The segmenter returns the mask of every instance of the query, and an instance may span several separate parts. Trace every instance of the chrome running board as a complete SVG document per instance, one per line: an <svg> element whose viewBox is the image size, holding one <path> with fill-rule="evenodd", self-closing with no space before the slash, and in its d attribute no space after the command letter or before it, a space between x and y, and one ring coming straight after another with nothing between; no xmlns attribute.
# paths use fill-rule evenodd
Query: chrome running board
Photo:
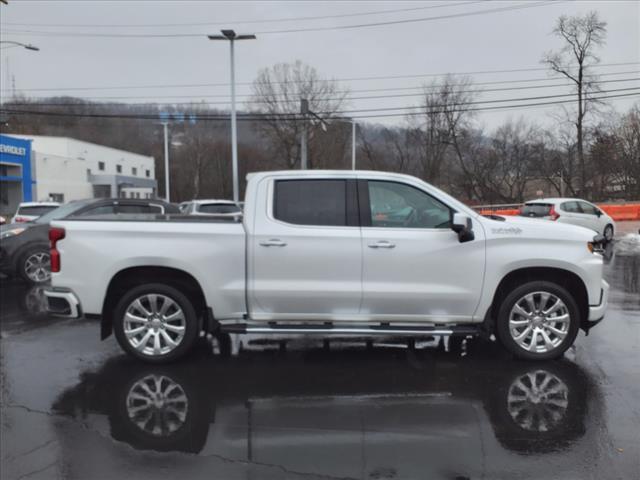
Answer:
<svg viewBox="0 0 640 480"><path fill-rule="evenodd" d="M405 335L409 336L424 335L440 336L457 335L477 335L479 331L478 327L466 326L428 327L394 326L390 325L354 326L334 326L330 324L291 325L283 324L259 325L249 324L220 325L220 333L257 334L308 334L331 335Z"/></svg>

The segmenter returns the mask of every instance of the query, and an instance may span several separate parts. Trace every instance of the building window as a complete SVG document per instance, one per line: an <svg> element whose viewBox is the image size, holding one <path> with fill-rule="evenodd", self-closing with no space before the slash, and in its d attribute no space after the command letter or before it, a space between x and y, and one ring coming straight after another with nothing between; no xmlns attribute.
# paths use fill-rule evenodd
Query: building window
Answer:
<svg viewBox="0 0 640 480"><path fill-rule="evenodd" d="M118 173L122 173L122 165L118 164L117 166L116 164L116 172Z"/></svg>
<svg viewBox="0 0 640 480"><path fill-rule="evenodd" d="M137 176L137 169L136 167L132 167L132 174L133 176Z"/></svg>
<svg viewBox="0 0 640 480"><path fill-rule="evenodd" d="M98 168L100 171L104 171L105 169L105 163L101 161L102 162L98 162Z"/></svg>
<svg viewBox="0 0 640 480"><path fill-rule="evenodd" d="M50 193L49 195L50 201L61 203L64 203L64 194L60 193Z"/></svg>
<svg viewBox="0 0 640 480"><path fill-rule="evenodd" d="M151 177L150 176L150 171L148 168L145 172L147 178Z"/></svg>

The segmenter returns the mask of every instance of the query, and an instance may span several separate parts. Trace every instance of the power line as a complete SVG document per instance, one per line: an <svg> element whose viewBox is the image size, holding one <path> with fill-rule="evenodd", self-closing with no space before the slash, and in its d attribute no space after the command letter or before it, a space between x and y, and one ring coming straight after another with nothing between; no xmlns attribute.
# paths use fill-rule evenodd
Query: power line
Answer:
<svg viewBox="0 0 640 480"><path fill-rule="evenodd" d="M456 90L456 93L476 93L481 94L491 92L516 91L546 88L569 87L574 87L569 83L561 83L563 84L539 85L483 89ZM353 97L347 96L343 99L350 101L355 100L369 100L378 99L401 98L423 97L429 90L430 86L417 93L362 96L357 96ZM74 104L67 102L27 101L19 102L9 100L7 103L14 105L47 106L70 106ZM163 105L170 102L163 103L158 101L152 102L127 103L123 102L94 102L89 99L85 99L81 97L70 97L92 102L88 105L116 105L123 104L131 106L141 105L140 106L155 104L156 105ZM640 81L640 77L631 78L595 81L589 83L595 84L614 83L622 82ZM298 104L300 100L299 98L290 98L277 100L282 103L293 103ZM204 104L211 105L230 105L228 101L208 101ZM258 100L247 100L242 103L249 104L262 104L266 102ZM330 97L321 99L324 101L335 101L342 100L343 98Z"/></svg>
<svg viewBox="0 0 640 480"><path fill-rule="evenodd" d="M535 103L514 105L499 106L493 107L482 107L467 109L459 109L447 110L450 112L475 111L502 111L517 108L524 108L541 107L564 104L576 102L573 100L564 100L562 101L556 101ZM439 113L432 111L427 112L425 109L425 111L400 113L364 115L349 117L355 119L385 118L413 116L423 115L427 113ZM640 93L629 93L625 94L622 94L599 97L592 97L591 100L612 100L628 97L636 97L640 96Z"/></svg>
<svg viewBox="0 0 640 480"><path fill-rule="evenodd" d="M342 90L332 92L338 94L381 92L389 91L393 92L398 91L423 91L426 86L401 87L395 87L364 89ZM559 76L553 77L541 77L529 79L507 80L483 82L473 82L472 86L500 85L505 84L515 84L552 81L565 77ZM131 99L157 99L161 95L149 95L145 96L104 96L80 97L86 100L102 100ZM193 98L199 99L210 98L229 98L229 94L214 94L200 95L191 94L187 95L170 95L162 96L162 98L169 99L184 98L188 99ZM640 73L640 70L633 70L634 71L613 72L598 74L597 77L616 75ZM446 84L428 84L427 88L436 88L444 86ZM237 97L245 98L254 96L254 94L239 94ZM572 86L572 83L567 82L565 86ZM285 96L282 94L276 94L276 96Z"/></svg>
<svg viewBox="0 0 640 480"><path fill-rule="evenodd" d="M415 18L382 22L322 27L298 28L292 29L259 31L253 33L261 35L312 32L343 30L375 27L432 21L482 15L525 9L562 3L569 0L558 0L554 1L547 1L503 7L430 17ZM34 30L17 30L5 29L5 33L19 35L73 37L116 38L186 38L201 37L206 34L198 33L107 33L85 32L50 32Z"/></svg>
<svg viewBox="0 0 640 480"><path fill-rule="evenodd" d="M462 102L457 104L452 102L451 106L464 105L487 104L523 101L540 100L554 98L558 98L570 96L575 96L575 93L570 93L568 94L563 94L528 97L504 99L480 100L476 101ZM424 109L424 106L405 106L403 107L384 107L369 109L363 109L344 111L340 111L330 112L333 114L344 114L385 111L404 110ZM596 93L600 94L614 92L629 91L640 90L640 87L631 87L625 88L607 90L603 90ZM594 97L587 97L588 101ZM438 105L433 106L436 108L441 107Z"/></svg>
<svg viewBox="0 0 640 480"><path fill-rule="evenodd" d="M3 22L4 25L37 27L88 28L154 28L204 26L211 26L249 24L277 23L297 21L308 21L367 16L418 11L443 8L449 8L458 6L489 2L490 0L477 0L452 3L451 2L442 4L407 8L393 9L340 14L317 16L288 17L254 20L231 20L211 22L181 23L139 24L64 24L30 23Z"/></svg>
<svg viewBox="0 0 640 480"><path fill-rule="evenodd" d="M455 72L415 74L399 75L377 76L348 77L344 78L332 78L331 80L337 82L383 80L388 80L414 78L443 77L448 75L459 76L514 73L520 73L536 71L548 71L548 67L531 67L528 68ZM22 89L22 91L71 91L104 90L139 89L166 88L191 88L214 87L228 87L230 83L204 83L200 84L167 84L145 85L114 86L108 87L104 86L100 87L58 87ZM600 64L591 66L591 68L638 65L640 62L621 62L617 63ZM297 83L304 83L304 80L295 81L295 80L283 82L270 82L274 84ZM251 86L254 82L236 82L236 85L246 85ZM606 75L617 74L617 72L602 73L598 75ZM549 77L550 78L562 78L561 76ZM2 89L2 91L7 91L10 89ZM567 68L573 67L568 65Z"/></svg>
<svg viewBox="0 0 640 480"><path fill-rule="evenodd" d="M35 115L65 117L92 118L143 119L158 120L158 113L145 114L75 113L23 110L0 107L0 111L6 114L27 115ZM492 101L480 102L465 102L447 105L447 112L470 111L488 111L560 104L575 103L575 99L568 100L557 100L546 102L538 102L523 104L504 105L489 107L481 106L473 108L455 109L448 106L463 107L469 105L488 103L493 103ZM428 109L419 106L421 110L412 112L357 115L341 115L341 117L352 118L370 118L412 116L445 112L434 109L445 107L442 105L436 105ZM297 114L269 114L252 113L250 114L240 114L239 120L249 121L253 120L258 121L275 120L301 120L305 118ZM228 114L186 114L197 120L223 120L228 121ZM592 101L640 96L640 93L629 93L591 97ZM331 115L338 113L346 114L351 113L363 113L364 111L353 110L340 112L324 112L320 115L327 115L326 120L331 120ZM387 109L380 109L374 111L382 111Z"/></svg>

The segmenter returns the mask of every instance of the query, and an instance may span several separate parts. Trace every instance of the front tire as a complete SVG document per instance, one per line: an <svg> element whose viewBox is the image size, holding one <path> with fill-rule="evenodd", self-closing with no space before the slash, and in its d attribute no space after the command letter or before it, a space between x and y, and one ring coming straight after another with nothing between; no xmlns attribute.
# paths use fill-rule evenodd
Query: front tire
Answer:
<svg viewBox="0 0 640 480"><path fill-rule="evenodd" d="M114 311L113 326L115 335L121 347L132 356L150 363L166 363L176 360L189 352L197 339L198 329L197 315L191 302L180 290L165 284L150 284L139 286L128 291L119 301Z"/></svg>
<svg viewBox="0 0 640 480"><path fill-rule="evenodd" d="M604 238L605 236L605 241L608 243L612 241L614 237L614 230L612 225L608 224L605 228L603 234Z"/></svg>
<svg viewBox="0 0 640 480"><path fill-rule="evenodd" d="M503 346L518 358L528 360L546 360L558 358L573 344L579 330L579 309L573 296L563 287L548 281L532 281L515 288L505 297L500 305L496 328L498 336Z"/></svg>

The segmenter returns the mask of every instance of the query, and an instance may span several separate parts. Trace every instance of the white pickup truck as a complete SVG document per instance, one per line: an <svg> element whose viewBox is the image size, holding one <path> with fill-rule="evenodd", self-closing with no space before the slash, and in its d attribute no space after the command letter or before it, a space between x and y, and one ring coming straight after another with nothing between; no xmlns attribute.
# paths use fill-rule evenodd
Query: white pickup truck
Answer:
<svg viewBox="0 0 640 480"><path fill-rule="evenodd" d="M605 316L609 285L602 279L602 257L593 246L599 241L590 229L523 218L483 217L442 191L414 177L392 173L357 171L286 171L249 174L243 221L177 216L144 217L124 216L107 220L88 217L53 222L50 230L52 285L46 292L50 312L71 317L101 317L103 340L113 332L124 351L149 362L167 362L187 354L202 331L216 335L227 333L418 336L493 334L518 358L543 360L558 357L573 343L580 327L586 331Z"/></svg>

